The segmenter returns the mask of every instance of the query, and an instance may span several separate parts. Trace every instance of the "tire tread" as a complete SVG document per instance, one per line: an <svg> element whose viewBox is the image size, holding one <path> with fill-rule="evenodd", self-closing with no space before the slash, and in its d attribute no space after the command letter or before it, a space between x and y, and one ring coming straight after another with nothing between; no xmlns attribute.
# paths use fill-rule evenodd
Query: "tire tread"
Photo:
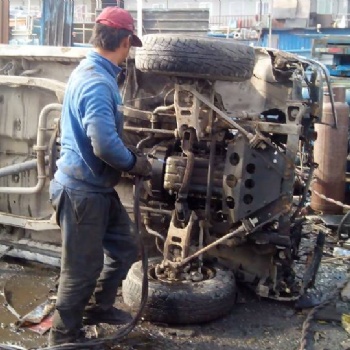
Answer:
<svg viewBox="0 0 350 350"><path fill-rule="evenodd" d="M165 35L154 34L152 35L147 35L143 37L143 47L136 52L136 67L141 71L193 77L204 78L214 80L225 80L240 81L249 79L252 76L255 63L255 54L253 48L228 40L218 40L211 38L169 36Z"/></svg>

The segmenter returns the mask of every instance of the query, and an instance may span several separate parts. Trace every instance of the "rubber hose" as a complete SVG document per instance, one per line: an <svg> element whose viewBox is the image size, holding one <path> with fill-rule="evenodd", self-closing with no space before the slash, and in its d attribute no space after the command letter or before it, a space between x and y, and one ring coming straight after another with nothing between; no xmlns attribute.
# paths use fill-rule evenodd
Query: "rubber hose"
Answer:
<svg viewBox="0 0 350 350"><path fill-rule="evenodd" d="M341 231L346 221L350 214L350 211L348 211L343 217L341 221L338 226L337 230L337 234L338 240L341 240Z"/></svg>

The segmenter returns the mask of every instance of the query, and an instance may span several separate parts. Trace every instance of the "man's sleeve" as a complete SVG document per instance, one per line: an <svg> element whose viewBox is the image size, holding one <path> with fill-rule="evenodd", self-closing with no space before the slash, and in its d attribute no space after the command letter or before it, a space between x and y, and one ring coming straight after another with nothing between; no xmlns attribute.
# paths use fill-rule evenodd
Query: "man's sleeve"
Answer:
<svg viewBox="0 0 350 350"><path fill-rule="evenodd" d="M115 115L113 110L114 98L109 86L105 83L99 82L86 87L80 102L80 110L82 117L82 122L88 136L91 140L92 147L95 155L114 168L118 170L127 171L133 167L135 162L135 157L125 146L118 134L116 127Z"/></svg>

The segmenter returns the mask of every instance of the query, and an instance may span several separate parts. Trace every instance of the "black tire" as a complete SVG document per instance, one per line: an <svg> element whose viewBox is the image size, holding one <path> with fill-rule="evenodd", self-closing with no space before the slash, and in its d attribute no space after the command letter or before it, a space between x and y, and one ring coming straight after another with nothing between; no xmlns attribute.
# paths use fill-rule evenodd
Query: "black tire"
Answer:
<svg viewBox="0 0 350 350"><path fill-rule="evenodd" d="M234 274L230 271L222 269L221 267L215 266L215 277L199 282L184 282L173 284L159 281L153 278L149 275L148 301L143 314L144 319L153 322L172 324L188 324L208 322L219 318L229 313L236 300L236 284ZM133 309L137 310L140 304L142 283L142 266L141 261L137 261L130 269L126 279L123 282L122 290L124 302ZM150 267L161 261L158 259L150 259L149 263Z"/></svg>
<svg viewBox="0 0 350 350"><path fill-rule="evenodd" d="M171 35L163 34L152 34L143 36L143 47L136 50L136 68L144 72L151 72L183 77L201 78L211 80L243 81L251 78L255 62L255 53L253 48L228 39L225 40L221 39Z"/></svg>

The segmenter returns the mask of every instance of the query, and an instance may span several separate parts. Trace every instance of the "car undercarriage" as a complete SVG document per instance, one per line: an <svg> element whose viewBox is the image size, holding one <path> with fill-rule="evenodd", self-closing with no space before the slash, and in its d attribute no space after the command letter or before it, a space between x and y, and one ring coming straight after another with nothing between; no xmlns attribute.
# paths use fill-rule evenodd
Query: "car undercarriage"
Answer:
<svg viewBox="0 0 350 350"><path fill-rule="evenodd" d="M119 78L124 104L124 142L148 154L152 167L152 177L143 183L140 195L140 205L144 235L159 257L150 259L149 278L155 291L151 296L146 314L153 321L170 321L158 307L159 298L171 302L173 323L203 322L224 315L235 301L235 280L245 283L260 296L282 300L296 300L310 285L318 268L311 255L309 262L313 269L307 278L299 279L294 270L301 238L300 214L313 171L312 143L315 137L313 125L321 120L321 104L324 76L315 62L276 50L249 47L229 40L161 35L144 36L144 47L137 50L127 62ZM85 54L83 49L32 48L26 54L4 46L0 48L0 120L0 222L3 226L0 247L7 254L55 264L59 264L59 231L52 219L52 211L48 198L48 182L53 176L59 152L59 119L65 84L70 73ZM123 285L125 303L134 306L140 302L141 280L138 264ZM132 216L133 178L125 173L116 190ZM174 311L174 298L168 297L174 292L183 297L185 317ZM191 318L187 315L195 310L189 304L216 309ZM292 201L297 190L301 193L299 204ZM302 89L308 89L310 98L303 99ZM194 286L200 286L198 295L192 298ZM307 178L300 170L300 166L309 170ZM191 286L191 291L182 290L182 285Z"/></svg>

